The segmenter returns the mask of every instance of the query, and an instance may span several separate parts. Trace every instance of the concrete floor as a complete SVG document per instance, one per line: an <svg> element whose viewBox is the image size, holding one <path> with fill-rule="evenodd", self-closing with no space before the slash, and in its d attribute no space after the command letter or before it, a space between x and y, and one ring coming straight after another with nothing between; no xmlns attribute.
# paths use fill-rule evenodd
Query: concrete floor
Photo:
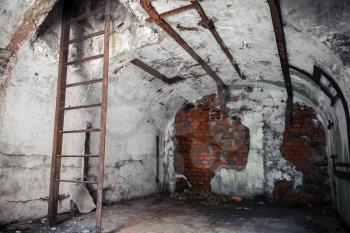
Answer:
<svg viewBox="0 0 350 233"><path fill-rule="evenodd" d="M209 203L186 203L182 201L172 199L167 195L158 195L150 197L136 200L121 202L104 208L103 220L104 232L113 233L215 233L308 233L344 233L331 210L314 208L291 207L274 204L267 204L263 202L255 202L229 203L217 205L212 205ZM94 213L78 215L63 222L54 228L50 228L39 221L19 224L13 224L8 226L0 232L35 233L64 233L83 233L94 232Z"/></svg>

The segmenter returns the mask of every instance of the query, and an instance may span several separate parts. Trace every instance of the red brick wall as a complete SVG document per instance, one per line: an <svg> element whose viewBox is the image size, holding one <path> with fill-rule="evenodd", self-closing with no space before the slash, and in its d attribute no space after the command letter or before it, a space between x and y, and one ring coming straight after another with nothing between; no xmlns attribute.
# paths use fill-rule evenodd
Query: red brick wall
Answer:
<svg viewBox="0 0 350 233"><path fill-rule="evenodd" d="M210 187L211 171L220 167L224 167L236 169L244 169L247 161L250 143L249 138L249 130L239 122L233 122L229 117L225 116L216 108L217 103L215 94L203 98L194 105L185 105L177 114L175 120L175 136L176 140L175 167L175 172L186 176L188 180L192 185L194 189L210 192ZM181 185L179 180L178 185Z"/></svg>
<svg viewBox="0 0 350 233"><path fill-rule="evenodd" d="M295 165L296 169L303 173L303 185L297 191L293 191L293 182L284 180L278 181L275 183L274 198L282 202L289 203L308 204L319 204L329 201L330 187L328 183L328 175L327 166L321 166L319 165L327 161L326 153L325 149L326 145L324 129L322 125L317 119L316 114L312 108L298 104L293 104L293 122L291 126L285 130L283 137L283 142L280 149L283 157L290 162Z"/></svg>

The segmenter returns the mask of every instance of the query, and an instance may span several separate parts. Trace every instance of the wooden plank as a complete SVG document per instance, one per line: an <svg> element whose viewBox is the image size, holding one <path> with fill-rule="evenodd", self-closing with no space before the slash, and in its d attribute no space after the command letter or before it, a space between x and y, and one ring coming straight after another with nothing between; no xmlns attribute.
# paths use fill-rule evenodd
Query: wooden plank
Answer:
<svg viewBox="0 0 350 233"><path fill-rule="evenodd" d="M51 169L50 180L49 200L48 207L48 219L50 225L55 225L57 220L58 203L59 193L59 183L54 181L60 179L61 159L57 155L61 154L62 148L62 142L63 136L59 132L63 130L64 114L62 110L65 105L65 89L67 74L67 66L66 66L68 58L68 46L70 30L70 8L71 10L70 1L64 1L62 17L62 25L60 43L59 63L57 84L55 113L54 130L53 140Z"/></svg>
<svg viewBox="0 0 350 233"><path fill-rule="evenodd" d="M103 71L102 94L102 102L100 122L100 129L101 127L100 136L99 152L98 171L98 181L97 196L96 219L96 233L102 233L102 216L103 194L104 170L105 148L106 127L107 113L107 100L108 92L109 58L109 47L110 25L110 14L111 0L105 0L105 23L104 46Z"/></svg>

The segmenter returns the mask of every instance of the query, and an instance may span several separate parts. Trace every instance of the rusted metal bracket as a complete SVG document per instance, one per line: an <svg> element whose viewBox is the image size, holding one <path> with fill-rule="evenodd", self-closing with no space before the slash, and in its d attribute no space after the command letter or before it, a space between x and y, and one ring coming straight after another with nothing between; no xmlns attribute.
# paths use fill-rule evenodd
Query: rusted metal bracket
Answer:
<svg viewBox="0 0 350 233"><path fill-rule="evenodd" d="M220 36L216 29L214 22L210 19L208 17L202 7L198 1L191 1L191 4L184 6L159 14L159 18L161 19L190 10L196 10L200 16L202 20L197 24L209 30L230 62L242 80L246 79L237 62L236 62L228 48ZM189 30L196 31L196 29L195 28L191 28L181 27L177 26L177 28L181 30L179 31L185 30ZM150 22L155 21L150 17L145 21Z"/></svg>
<svg viewBox="0 0 350 233"><path fill-rule="evenodd" d="M154 22L165 31L195 60L199 63L206 72L215 82L217 87L219 100L223 113L227 113L226 104L226 95L228 95L228 91L226 86L223 81L209 65L198 55L174 29L167 23L151 4L151 0L140 0L140 3L143 8L149 15L153 22Z"/></svg>
<svg viewBox="0 0 350 233"><path fill-rule="evenodd" d="M268 5L269 3L270 8L275 35L278 50L281 66L288 97L287 99L286 118L286 123L288 127L292 122L292 115L293 95L293 91L290 73L289 66L285 37L283 27L281 12L278 0L268 0Z"/></svg>
<svg viewBox="0 0 350 233"><path fill-rule="evenodd" d="M132 64L136 66L153 76L159 79L168 84L173 84L184 80L183 78L176 76L172 78L169 78L159 72L146 64L145 63L138 59L135 59L131 61Z"/></svg>
<svg viewBox="0 0 350 233"><path fill-rule="evenodd" d="M191 1L191 3L196 10L200 16L202 20L198 23L201 26L209 30L230 62L242 80L246 79L245 75L244 75L239 66L237 62L236 62L228 48L220 36L216 29L214 22L210 19L208 17L202 7L198 1Z"/></svg>
<svg viewBox="0 0 350 233"><path fill-rule="evenodd" d="M350 153L350 116L348 104L344 95L341 89L335 80L325 71L321 68L315 65L313 69L313 73L312 75L306 71L290 64L290 68L299 72L307 77L317 84L320 88L327 96L330 99L331 103L332 108L333 107L338 99L341 101L343 108L346 120L347 133L348 143L348 150ZM336 93L334 96L330 91L321 81L322 76L323 77L329 82L330 86L335 89ZM348 154L349 160L350 158L350 154Z"/></svg>
<svg viewBox="0 0 350 233"><path fill-rule="evenodd" d="M192 4L188 4L190 5L186 5L169 11L159 14L159 16L162 20L163 19L170 16L185 12L191 10L195 9L194 8ZM147 19L146 18L146 22L151 22L154 20L151 17Z"/></svg>

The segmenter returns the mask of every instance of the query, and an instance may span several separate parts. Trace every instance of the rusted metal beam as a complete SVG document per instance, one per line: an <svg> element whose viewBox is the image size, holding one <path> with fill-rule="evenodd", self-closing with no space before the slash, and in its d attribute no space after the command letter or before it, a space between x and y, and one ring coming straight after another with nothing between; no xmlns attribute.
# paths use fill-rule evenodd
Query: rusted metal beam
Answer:
<svg viewBox="0 0 350 233"><path fill-rule="evenodd" d="M301 69L295 66L291 65L290 64L290 68L299 72L307 77L313 81L319 86L323 93L327 95L327 96L331 101L333 100L333 96L329 90L323 85L322 84L319 80L314 79L314 76L310 74L304 70Z"/></svg>
<svg viewBox="0 0 350 233"><path fill-rule="evenodd" d="M159 72L146 64L140 60L139 59L135 59L131 61L132 64L136 66L153 76L159 79L168 84L173 84L179 81L185 80L182 78L177 76L173 78L169 78Z"/></svg>
<svg viewBox="0 0 350 233"><path fill-rule="evenodd" d="M241 78L242 79L246 79L245 75L243 73L240 68L238 64L235 60L233 56L226 45L217 31L214 22L210 19L209 19L204 10L198 1L191 1L191 2L193 6L201 17L201 22L200 20L199 25L209 30L217 42L229 61L236 71Z"/></svg>
<svg viewBox="0 0 350 233"><path fill-rule="evenodd" d="M273 28L274 26L275 35L279 56L282 69L283 76L288 96L287 100L286 117L286 125L289 126L292 122L292 116L293 94L293 90L290 73L289 64L286 45L285 36L284 32L282 19L281 12L278 0L268 0L268 5L269 3L272 18Z"/></svg>
<svg viewBox="0 0 350 233"><path fill-rule="evenodd" d="M226 94L228 94L227 88L223 81L209 65L198 55L174 29L161 17L152 5L150 0L140 0L140 4L149 15L153 22L154 22L165 31L195 60L199 63L206 72L215 82L217 87L219 100L221 105L222 111L226 113Z"/></svg>
<svg viewBox="0 0 350 233"><path fill-rule="evenodd" d="M339 98L342 104L346 120L348 145L348 157L350 160L350 118L349 107L346 99L340 87L337 83L326 71L321 68L317 66L314 66L314 79L316 79L320 80L320 79L322 76L326 78L332 87L336 90L337 94L334 98ZM333 100L332 103L334 105L335 100Z"/></svg>
<svg viewBox="0 0 350 233"><path fill-rule="evenodd" d="M331 106L333 107L337 99L341 99L340 100L342 104L346 120L347 133L348 145L348 151L350 151L350 116L349 107L346 99L341 89L335 80L326 72L321 68L315 65L313 70L313 74L312 75L306 71L299 68L295 66L290 65L290 68L295 70L301 73L316 83L320 88L329 98L331 102ZM322 76L327 80L336 91L336 95L332 95L330 91L322 84L321 79ZM348 154L348 158L350 159L350 154Z"/></svg>
<svg viewBox="0 0 350 233"><path fill-rule="evenodd" d="M194 8L192 4L188 5L186 5L169 11L159 14L159 17L163 19L170 16L181 13L191 10L195 9ZM152 18L148 18L147 20L146 18L146 22L152 22L153 19Z"/></svg>

